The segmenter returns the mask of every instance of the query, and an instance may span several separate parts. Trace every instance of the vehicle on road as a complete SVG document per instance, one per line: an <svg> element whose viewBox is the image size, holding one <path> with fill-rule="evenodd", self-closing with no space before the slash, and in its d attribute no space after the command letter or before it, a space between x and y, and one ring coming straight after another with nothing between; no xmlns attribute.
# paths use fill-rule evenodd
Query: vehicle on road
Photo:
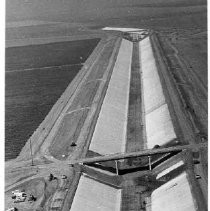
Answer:
<svg viewBox="0 0 210 211"><path fill-rule="evenodd" d="M62 175L61 178L63 179L67 179L67 176L66 175Z"/></svg>
<svg viewBox="0 0 210 211"><path fill-rule="evenodd" d="M37 198L33 196L35 195L30 194L28 200L28 201L32 203L34 200L35 202Z"/></svg>
<svg viewBox="0 0 210 211"><path fill-rule="evenodd" d="M14 201L14 203L24 202L26 200L26 196L22 197L24 196L20 196L16 197L16 199Z"/></svg>
<svg viewBox="0 0 210 211"><path fill-rule="evenodd" d="M12 196L11 197L12 199L16 199L18 197L27 197L27 194L22 190L14 190L16 191L12 191Z"/></svg>
<svg viewBox="0 0 210 211"><path fill-rule="evenodd" d="M7 209L7 211L17 211L19 210L15 207L14 207Z"/></svg>
<svg viewBox="0 0 210 211"><path fill-rule="evenodd" d="M196 179L201 179L201 176L200 175L196 175Z"/></svg>
<svg viewBox="0 0 210 211"><path fill-rule="evenodd" d="M48 177L48 181L51 181L57 179L57 177L55 177L51 172L50 175Z"/></svg>

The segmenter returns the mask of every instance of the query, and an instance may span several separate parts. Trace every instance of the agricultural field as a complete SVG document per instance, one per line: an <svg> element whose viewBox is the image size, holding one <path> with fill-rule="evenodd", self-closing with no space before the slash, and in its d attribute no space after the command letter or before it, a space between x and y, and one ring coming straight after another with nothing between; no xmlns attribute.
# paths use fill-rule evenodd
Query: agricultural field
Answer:
<svg viewBox="0 0 210 211"><path fill-rule="evenodd" d="M6 139L5 143L6 149L6 160L8 159L15 158L19 153L26 141L43 120L51 108L81 68L83 63L87 58L100 39L92 39L94 40L83 41L85 40L71 42L55 43L43 45L27 46L10 48L6 49L6 128Z"/></svg>

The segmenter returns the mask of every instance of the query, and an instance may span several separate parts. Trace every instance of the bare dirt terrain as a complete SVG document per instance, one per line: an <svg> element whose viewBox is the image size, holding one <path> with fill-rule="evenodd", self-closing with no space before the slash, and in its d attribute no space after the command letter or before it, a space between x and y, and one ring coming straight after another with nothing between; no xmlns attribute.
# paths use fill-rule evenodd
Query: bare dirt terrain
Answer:
<svg viewBox="0 0 210 211"><path fill-rule="evenodd" d="M170 34L165 38L161 37L163 49L166 56L173 75L186 103L188 111L191 115L198 133L202 134L203 136L207 136L207 127L208 123L207 114L207 50L206 31L199 32L196 30L186 33L185 31L181 34L177 32Z"/></svg>

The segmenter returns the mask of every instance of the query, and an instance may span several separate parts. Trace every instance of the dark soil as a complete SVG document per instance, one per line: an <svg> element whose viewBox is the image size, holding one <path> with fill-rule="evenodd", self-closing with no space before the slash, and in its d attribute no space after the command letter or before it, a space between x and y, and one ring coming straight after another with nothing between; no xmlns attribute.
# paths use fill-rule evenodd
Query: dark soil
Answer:
<svg viewBox="0 0 210 211"><path fill-rule="evenodd" d="M131 71L130 92L129 93L129 105L128 112L127 135L126 150L127 152L131 152L138 151L144 149L143 129L142 116L142 111L141 106L142 108L141 95L141 83L140 74L139 67L140 69L139 58L139 48L138 43L134 43L133 50L132 60Z"/></svg>
<svg viewBox="0 0 210 211"><path fill-rule="evenodd" d="M89 40L82 40L69 42L65 42L53 43L42 45L36 45L17 47L6 48L6 71L20 70L24 69L39 68L52 66L56 66L78 64L82 63L87 59L89 55L93 50L97 43L98 43L99 39L93 39Z"/></svg>

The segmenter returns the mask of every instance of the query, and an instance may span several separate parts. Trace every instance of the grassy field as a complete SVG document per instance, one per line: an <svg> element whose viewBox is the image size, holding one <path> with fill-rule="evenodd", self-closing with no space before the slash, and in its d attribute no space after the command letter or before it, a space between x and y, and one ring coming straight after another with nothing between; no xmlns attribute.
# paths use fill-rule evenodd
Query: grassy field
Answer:
<svg viewBox="0 0 210 211"><path fill-rule="evenodd" d="M56 43L44 45L29 46L12 48L8 48L6 51L6 108L6 122L5 127L6 139L5 144L6 160L16 157L24 145L26 141L43 120L49 111L68 85L73 79L81 68L83 63L87 58L94 48L99 40L95 38L94 40L69 42L61 43ZM46 66L51 68L45 68Z"/></svg>

